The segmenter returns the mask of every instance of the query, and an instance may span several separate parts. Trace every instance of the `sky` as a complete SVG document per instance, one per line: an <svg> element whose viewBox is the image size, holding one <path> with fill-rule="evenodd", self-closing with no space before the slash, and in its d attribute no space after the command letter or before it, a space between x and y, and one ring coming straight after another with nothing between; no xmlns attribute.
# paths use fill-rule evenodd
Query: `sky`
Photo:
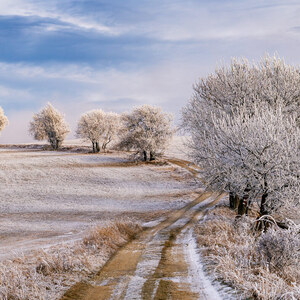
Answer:
<svg viewBox="0 0 300 300"><path fill-rule="evenodd" d="M65 115L72 131L68 138L73 138L77 122L81 114L91 109L100 108L106 111L122 112L131 110L135 106L146 104L162 106L163 110L174 114L175 124L180 118L180 111L193 93L193 85L202 77L206 76L222 63L229 64L231 57L245 57L256 62L267 53L272 55L276 53L288 63L299 65L300 59L300 1L209 0L50 0L0 0L0 104L11 122L0 135L0 143L21 143L33 141L28 132L28 125L34 113L38 111L49 101Z"/></svg>

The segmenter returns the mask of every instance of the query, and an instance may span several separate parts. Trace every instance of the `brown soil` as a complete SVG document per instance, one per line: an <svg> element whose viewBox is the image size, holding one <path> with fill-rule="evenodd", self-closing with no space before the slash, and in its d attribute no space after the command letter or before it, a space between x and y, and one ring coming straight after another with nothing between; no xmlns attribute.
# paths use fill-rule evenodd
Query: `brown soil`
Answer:
<svg viewBox="0 0 300 300"><path fill-rule="evenodd" d="M203 216L205 209L217 203L224 194L213 194L209 192L204 192L193 201L181 209L174 211L169 215L168 219L151 229L145 231L135 240L129 243L116 253L100 271L86 282L77 283L60 299L65 300L87 299L85 300L108 299L199 299L200 295L198 293L192 292L187 279L188 275L188 266L184 256L184 246L177 238L187 227L192 226L193 222ZM209 198L210 196L212 201L196 209L198 204ZM144 264L150 268L144 268L144 273L139 274L139 265ZM158 264L154 267L150 265L154 257L158 257ZM136 285L134 281L137 276L141 278L142 284L137 280ZM147 250L150 254L147 255Z"/></svg>

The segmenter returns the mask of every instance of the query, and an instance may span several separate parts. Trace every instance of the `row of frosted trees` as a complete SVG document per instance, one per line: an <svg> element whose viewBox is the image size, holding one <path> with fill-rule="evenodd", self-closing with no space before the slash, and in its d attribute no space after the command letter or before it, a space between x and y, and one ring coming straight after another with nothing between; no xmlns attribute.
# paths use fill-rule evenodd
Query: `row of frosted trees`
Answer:
<svg viewBox="0 0 300 300"><path fill-rule="evenodd" d="M208 188L215 190L226 190L229 194L231 207L238 210L238 216L246 214L251 204L257 201L261 218L274 212L287 211L296 213L300 198L300 69L285 63L281 58L266 56L258 64L250 63L245 59L239 60L233 59L230 65L217 68L214 73L200 80L194 87L194 93L182 113L182 126L188 133L191 138L188 144L191 151L191 158L200 166L201 172L207 183Z"/></svg>
<svg viewBox="0 0 300 300"><path fill-rule="evenodd" d="M194 87L194 94L182 112L182 126L190 138L189 146L191 157L199 167L209 189L225 191L229 192L231 207L238 210L238 215L246 214L251 204L257 200L261 217L282 210L295 211L299 203L300 187L300 68L288 65L281 58L265 56L258 64L250 63L245 59L239 60L233 59L230 65L217 68L214 73L200 80ZM94 152L105 150L108 144L118 136L119 148L138 151L145 160L154 158L157 152L163 150L172 135L171 120L170 115L163 113L160 108L144 105L120 116L114 113L106 113L101 110L93 110L82 115L78 123L77 136L92 142ZM30 124L30 133L38 140L48 140L54 150L59 148L69 130L62 115L49 104L42 111L34 115L33 120ZM0 131L7 123L7 119L0 109Z"/></svg>
<svg viewBox="0 0 300 300"><path fill-rule="evenodd" d="M119 149L134 150L142 156L144 160L154 160L156 155L164 150L174 131L171 126L171 122L172 118L170 114L163 113L159 107L145 105L135 108L129 113L118 114L97 109L86 112L81 116L77 126L76 136L92 143L93 152L96 153L101 150L106 151L108 144L114 140L117 140ZM53 149L56 150L60 148L67 134L70 132L69 127L65 120L63 115L49 103L43 109L34 115L29 127L29 133L38 141L47 140ZM0 132L8 123L8 121L0 107Z"/></svg>

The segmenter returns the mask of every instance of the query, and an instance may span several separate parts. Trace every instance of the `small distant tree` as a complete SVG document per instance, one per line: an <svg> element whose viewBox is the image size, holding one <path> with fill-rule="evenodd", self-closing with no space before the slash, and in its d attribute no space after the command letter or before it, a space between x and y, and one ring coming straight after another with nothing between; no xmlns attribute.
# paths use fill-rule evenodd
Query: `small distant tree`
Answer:
<svg viewBox="0 0 300 300"><path fill-rule="evenodd" d="M77 131L76 132L78 137L92 142L93 150L94 153L98 153L100 150L100 143L102 143L101 148L106 151L107 146L116 136L120 127L120 118L118 114L110 112L106 114L102 109L97 109L88 112L82 115L78 123Z"/></svg>
<svg viewBox="0 0 300 300"><path fill-rule="evenodd" d="M8 125L8 120L6 116L5 117L4 112L2 108L0 106L0 132L3 130L6 125Z"/></svg>
<svg viewBox="0 0 300 300"><path fill-rule="evenodd" d="M96 109L83 114L80 118L79 122L78 123L77 130L76 132L78 137L88 141L92 141L93 153L96 153L100 151L99 141L104 132L105 115L104 111L100 109Z"/></svg>
<svg viewBox="0 0 300 300"><path fill-rule="evenodd" d="M48 140L48 141L53 149L56 150L61 146L66 136L69 131L69 127L65 121L63 115L58 111L49 103L38 113L33 115L33 119L30 123L29 131L32 136L37 140L41 141L42 140Z"/></svg>
<svg viewBox="0 0 300 300"><path fill-rule="evenodd" d="M122 116L123 124L123 134L121 138L120 147L129 150L133 149L140 153L145 161L149 158L150 160L154 160L157 153L162 152L173 135L173 131L171 127L171 122L172 118L170 114L161 112L161 108L148 105L144 105L139 107L134 108L131 113L126 113Z"/></svg>

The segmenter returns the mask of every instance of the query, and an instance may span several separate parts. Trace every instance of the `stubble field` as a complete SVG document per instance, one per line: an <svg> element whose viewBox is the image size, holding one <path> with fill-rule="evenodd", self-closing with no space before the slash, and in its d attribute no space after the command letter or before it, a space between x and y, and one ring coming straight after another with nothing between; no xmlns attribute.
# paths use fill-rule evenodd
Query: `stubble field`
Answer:
<svg viewBox="0 0 300 300"><path fill-rule="evenodd" d="M128 154L115 152L107 154L97 154L66 152L43 151L31 149L3 148L0 151L0 180L1 184L0 207L0 259L7 258L19 252L23 253L29 250L40 247L46 247L62 242L66 242L78 239L92 226L103 224L111 220L126 216L139 220L143 223L163 218L168 211L181 207L193 198L191 191L197 189L195 179L186 171L169 163L151 164L138 164L129 161Z"/></svg>

